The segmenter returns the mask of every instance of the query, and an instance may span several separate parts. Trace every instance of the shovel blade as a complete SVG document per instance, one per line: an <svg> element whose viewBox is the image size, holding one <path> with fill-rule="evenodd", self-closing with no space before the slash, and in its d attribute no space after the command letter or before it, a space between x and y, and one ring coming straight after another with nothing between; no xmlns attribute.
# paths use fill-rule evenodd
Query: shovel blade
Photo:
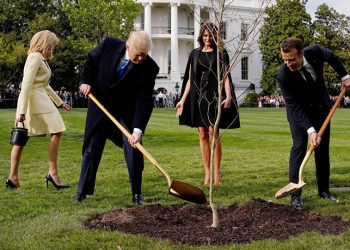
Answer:
<svg viewBox="0 0 350 250"><path fill-rule="evenodd" d="M303 186L307 184L303 181L298 181L300 182L296 184L296 183L291 182L281 189L276 192L275 197L275 198L280 199L285 197L291 194L292 194L303 187Z"/></svg>
<svg viewBox="0 0 350 250"><path fill-rule="evenodd" d="M195 203L200 204L205 204L207 201L204 192L198 188L189 184L180 181L174 180L173 180L169 189L169 194L170 194L184 200Z"/></svg>

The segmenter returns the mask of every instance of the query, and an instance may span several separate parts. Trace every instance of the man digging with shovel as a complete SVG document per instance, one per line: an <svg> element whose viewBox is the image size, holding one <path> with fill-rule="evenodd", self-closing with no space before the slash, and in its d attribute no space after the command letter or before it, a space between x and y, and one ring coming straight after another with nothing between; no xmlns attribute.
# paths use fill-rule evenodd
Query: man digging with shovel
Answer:
<svg viewBox="0 0 350 250"><path fill-rule="evenodd" d="M290 37L282 42L280 48L283 61L277 76L286 104L287 117L292 135L293 143L290 154L289 165L289 179L291 183L298 183L299 179L299 170L307 149L308 139L315 152L316 177L318 188L318 195L322 198L337 202L336 196L329 191L330 164L329 157L330 125L327 126L321 138L319 134L319 131L329 112L331 107L331 103L323 75L325 61L335 70L342 82L342 87L350 87L350 77L341 61L331 50L314 45L305 48L301 39ZM302 207L303 205L301 198L302 189L299 188L291 194L291 204L296 207Z"/></svg>
<svg viewBox="0 0 350 250"><path fill-rule="evenodd" d="M152 45L150 36L145 31L137 31L131 33L127 41L113 37L109 37L102 41L98 46L88 53L81 80L80 91L87 97L92 91L96 96L123 124L133 135L129 138L125 137L104 114L98 106L89 100L83 148L83 158L80 177L77 192L73 202L77 204L83 201L88 195L92 195L95 190L96 175L105 144L107 139L111 140L116 145L123 148L126 163L128 170L132 195L132 202L140 205L145 202L141 192L142 176L144 165L143 155L132 146L136 143L140 143L153 109L153 101L152 97L156 76L159 70L158 66L148 54Z"/></svg>
<svg viewBox="0 0 350 250"><path fill-rule="evenodd" d="M169 194L188 201L200 204L206 204L206 198L203 191L189 184L172 179L165 170L142 145L142 136L145 130L153 108L153 101L152 97L156 76L159 70L158 66L148 54L152 45L150 35L143 31L136 31L131 33L127 41L113 37L109 37L102 41L98 46L88 53L82 76L81 84L79 88L84 95L89 97L83 148L83 158L77 193L73 200L74 204L79 204L89 195L94 194L97 171L107 138L116 145L123 148L126 164L128 168L132 197L131 201L136 205L144 205L144 199L141 192L142 174L144 167L144 156L167 178Z"/></svg>

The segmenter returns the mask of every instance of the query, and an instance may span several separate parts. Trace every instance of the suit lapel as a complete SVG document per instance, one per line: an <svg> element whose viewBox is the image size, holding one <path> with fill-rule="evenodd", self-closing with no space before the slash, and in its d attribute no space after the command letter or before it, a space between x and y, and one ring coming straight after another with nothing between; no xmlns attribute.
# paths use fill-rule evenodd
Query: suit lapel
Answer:
<svg viewBox="0 0 350 250"><path fill-rule="evenodd" d="M116 71L118 67L120 61L124 55L126 50L125 44L124 46L119 46L115 48L116 49L111 51L112 57L113 57L111 61L112 61L111 66L111 72L113 75L115 79L116 77Z"/></svg>
<svg viewBox="0 0 350 250"><path fill-rule="evenodd" d="M116 86L124 76L121 79L117 80L117 69L121 59L122 59L126 51L125 42L124 45L115 47L115 49L111 50L111 60L110 69L111 79L114 79L111 81L112 85L110 87L112 88ZM131 66L130 64L129 66Z"/></svg>
<svg viewBox="0 0 350 250"><path fill-rule="evenodd" d="M123 75L119 80L120 81L124 79L130 72L135 66L135 64L130 61L127 67L126 71Z"/></svg>
<svg viewBox="0 0 350 250"><path fill-rule="evenodd" d="M317 76L321 75L321 72L319 72L318 61L315 59L309 58L306 52L304 55L304 56L309 63L312 67L316 75L316 77L315 82L317 83L318 82L318 78L320 78Z"/></svg>

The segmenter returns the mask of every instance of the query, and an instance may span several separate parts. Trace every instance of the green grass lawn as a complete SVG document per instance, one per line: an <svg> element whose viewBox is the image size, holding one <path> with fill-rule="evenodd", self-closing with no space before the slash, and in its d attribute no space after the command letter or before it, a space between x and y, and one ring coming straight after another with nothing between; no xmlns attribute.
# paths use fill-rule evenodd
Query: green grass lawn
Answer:
<svg viewBox="0 0 350 250"><path fill-rule="evenodd" d="M5 182L8 176L11 146L8 144L10 131L14 123L15 110L0 110L0 235L0 249L119 249L197 249L350 249L350 231L337 236L327 236L316 233L307 233L284 241L266 240L243 245L213 246L194 247L173 245L167 241L109 231L89 230L84 227L84 222L89 215L131 205L130 187L122 150L108 142L98 171L95 194L79 205L73 205L72 200L75 194L80 172L82 142L86 109L74 109L71 114L62 113L67 129L62 138L59 157L59 171L63 182L72 185L70 189L56 191L51 184L47 190L44 180L47 169L47 146L48 138L31 138L25 148L20 167L20 177L21 187L15 191L5 190ZM277 200L273 197L277 190L288 184L288 163L291 138L284 109L273 109L241 108L240 112L241 120L241 129L221 130L223 150L222 168L223 184L215 189L214 200L223 206L244 203L255 197L280 203L289 204L289 198ZM203 168L199 150L197 130L184 126L179 126L173 109L155 109L148 126L143 145L167 171L173 179L184 181L200 188L207 194L208 190L203 184ZM350 110L338 109L332 119L331 145L331 186L350 186ZM350 191L333 191L341 201L337 204L318 199L313 159L305 167L305 181L308 183L303 190L304 209L327 215L337 215L350 220ZM163 175L145 159L146 163L143 182L143 192L147 203L159 203L164 205L181 204L186 202L168 194L167 182Z"/></svg>

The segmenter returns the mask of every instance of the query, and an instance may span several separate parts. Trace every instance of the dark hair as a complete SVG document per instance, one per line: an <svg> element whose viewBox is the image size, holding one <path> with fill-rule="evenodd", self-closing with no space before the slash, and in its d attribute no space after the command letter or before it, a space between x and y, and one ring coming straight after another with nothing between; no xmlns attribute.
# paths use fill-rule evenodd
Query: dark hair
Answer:
<svg viewBox="0 0 350 250"><path fill-rule="evenodd" d="M281 50L286 53L291 52L289 51L293 48L298 49L296 50L300 53L304 48L304 45L301 39L293 37L288 37L290 38L285 39L280 45Z"/></svg>
<svg viewBox="0 0 350 250"><path fill-rule="evenodd" d="M201 48L205 47L204 46L203 38L205 30L206 31L207 31L212 35L214 40L217 41L217 32L218 28L212 23L210 22L206 22L201 25L201 27L198 38L197 39L198 43L199 43ZM214 49L216 47L216 43L214 42L213 41L213 45Z"/></svg>

